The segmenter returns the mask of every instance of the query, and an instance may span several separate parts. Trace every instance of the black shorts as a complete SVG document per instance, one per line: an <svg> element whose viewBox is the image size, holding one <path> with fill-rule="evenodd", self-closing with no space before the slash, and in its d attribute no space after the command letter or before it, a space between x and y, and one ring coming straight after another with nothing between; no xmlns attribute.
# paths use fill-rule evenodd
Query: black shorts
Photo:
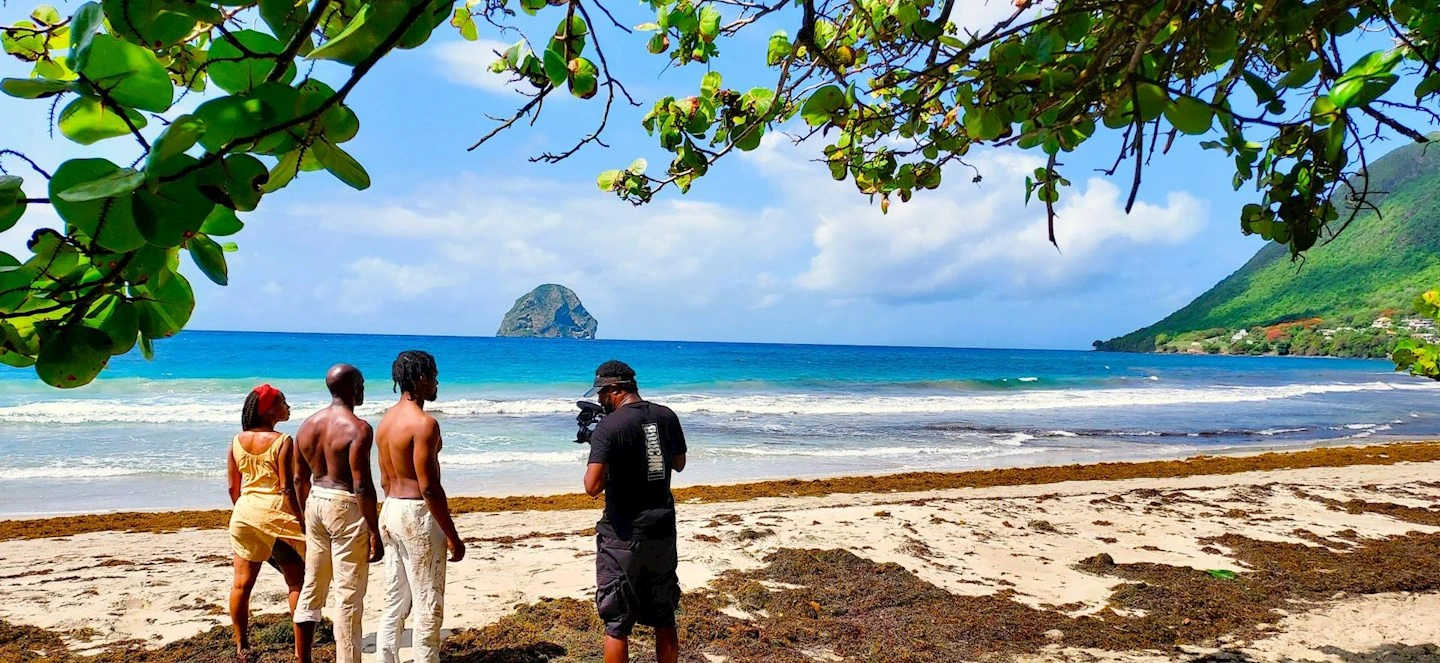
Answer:
<svg viewBox="0 0 1440 663"><path fill-rule="evenodd" d="M596 605L607 635L627 639L636 623L658 628L675 628L675 612L681 593L676 572L678 558L675 538L628 541L597 535L597 553L596 564L597 582Z"/></svg>

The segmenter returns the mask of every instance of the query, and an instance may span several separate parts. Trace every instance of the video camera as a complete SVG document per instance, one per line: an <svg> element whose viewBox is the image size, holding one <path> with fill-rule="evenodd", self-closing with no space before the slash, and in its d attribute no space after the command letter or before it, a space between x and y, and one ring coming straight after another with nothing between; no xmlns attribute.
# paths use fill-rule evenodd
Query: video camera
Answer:
<svg viewBox="0 0 1440 663"><path fill-rule="evenodd" d="M588 401L578 401L577 405L581 410L576 419L578 427L575 443L588 443L595 427L605 415L603 407L596 403Z"/></svg>

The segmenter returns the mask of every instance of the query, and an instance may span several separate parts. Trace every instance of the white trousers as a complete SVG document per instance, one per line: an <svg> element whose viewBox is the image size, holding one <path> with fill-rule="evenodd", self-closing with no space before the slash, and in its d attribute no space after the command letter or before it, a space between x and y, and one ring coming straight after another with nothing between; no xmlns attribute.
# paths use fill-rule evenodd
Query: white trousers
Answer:
<svg viewBox="0 0 1440 663"><path fill-rule="evenodd" d="M336 642L336 662L341 663L359 663L361 652L363 601L368 582L369 531L364 521L357 498L350 493L313 486L306 505L306 573L294 619L296 623L319 622L333 581L336 591L337 613L334 620L334 634Z"/></svg>
<svg viewBox="0 0 1440 663"><path fill-rule="evenodd" d="M414 613L412 641L415 663L435 663L439 661L440 635L444 610L444 591L448 551L445 537L424 501L391 498L385 500L380 515L380 531L385 550L385 605L377 637L377 658L380 663L399 663L398 653L400 637L407 617Z"/></svg>

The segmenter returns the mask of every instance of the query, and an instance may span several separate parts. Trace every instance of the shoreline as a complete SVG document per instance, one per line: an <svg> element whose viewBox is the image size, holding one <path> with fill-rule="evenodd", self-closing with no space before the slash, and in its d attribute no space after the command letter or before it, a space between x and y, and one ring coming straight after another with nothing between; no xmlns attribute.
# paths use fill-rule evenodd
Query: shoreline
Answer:
<svg viewBox="0 0 1440 663"><path fill-rule="evenodd" d="M1235 448L1177 459L1022 466L959 471L902 472L803 479L781 479L687 486L673 490L677 504L745 502L774 497L784 498L1040 485L1079 481L1173 478L1203 475L1225 475L1251 471L1368 465L1389 465L1401 462L1428 462L1440 460L1440 440L1404 440L1384 441L1348 439L1338 444L1266 450ZM230 509L184 510L122 510L0 519L0 541L52 538L100 532L139 532L166 533L189 529L221 529L227 526ZM534 511L576 511L598 509L600 502L579 492L544 495L473 496L449 498L453 514Z"/></svg>

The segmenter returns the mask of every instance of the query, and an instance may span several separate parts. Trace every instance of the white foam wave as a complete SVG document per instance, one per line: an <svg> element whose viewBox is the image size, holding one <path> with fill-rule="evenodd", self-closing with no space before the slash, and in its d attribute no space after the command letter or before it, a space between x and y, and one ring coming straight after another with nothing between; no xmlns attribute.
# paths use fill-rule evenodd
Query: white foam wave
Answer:
<svg viewBox="0 0 1440 663"><path fill-rule="evenodd" d="M0 480L43 479L82 479L126 476L144 474L147 470L139 468L105 467L33 467L31 468L18 468L0 469Z"/></svg>
<svg viewBox="0 0 1440 663"><path fill-rule="evenodd" d="M482 452L460 453L442 453L440 457L442 465L461 465L468 466L510 463L547 464L571 464L581 461L585 458L583 450L566 452Z"/></svg>
<svg viewBox="0 0 1440 663"><path fill-rule="evenodd" d="M1021 446L1025 441L1035 439L1035 436L1022 432L1015 432L1000 438L993 439L992 443L1005 446Z"/></svg>
<svg viewBox="0 0 1440 663"><path fill-rule="evenodd" d="M1359 383L1307 384L1237 387L1073 389L935 396L875 396L759 393L744 395L688 394L657 395L653 398L679 412L736 416L753 415L869 415L1025 411L1076 408L1105 408L1191 404L1215 404L1277 400L1321 394L1377 391L1438 389L1440 383L1376 382ZM0 407L0 423L61 424L116 423L237 423L240 410L232 400L175 400L67 399ZM575 413L574 398L539 398L510 400L464 399L434 403L430 411L451 416L530 416ZM319 408L320 404L294 404L292 418L297 421ZM378 416L389 403L369 404L358 410L362 416Z"/></svg>
<svg viewBox="0 0 1440 663"><path fill-rule="evenodd" d="M1272 429L1267 429L1256 431L1257 434L1263 436L1271 436L1296 432L1304 432L1310 429L1306 428L1276 428Z"/></svg>
<svg viewBox="0 0 1440 663"><path fill-rule="evenodd" d="M1034 377L1022 377L1017 380L1023 382L1036 382L1040 378Z"/></svg>
<svg viewBox="0 0 1440 663"><path fill-rule="evenodd" d="M1078 437L1078 434L1064 430L1052 430L1045 433L1046 436L1055 437L1071 438Z"/></svg>

